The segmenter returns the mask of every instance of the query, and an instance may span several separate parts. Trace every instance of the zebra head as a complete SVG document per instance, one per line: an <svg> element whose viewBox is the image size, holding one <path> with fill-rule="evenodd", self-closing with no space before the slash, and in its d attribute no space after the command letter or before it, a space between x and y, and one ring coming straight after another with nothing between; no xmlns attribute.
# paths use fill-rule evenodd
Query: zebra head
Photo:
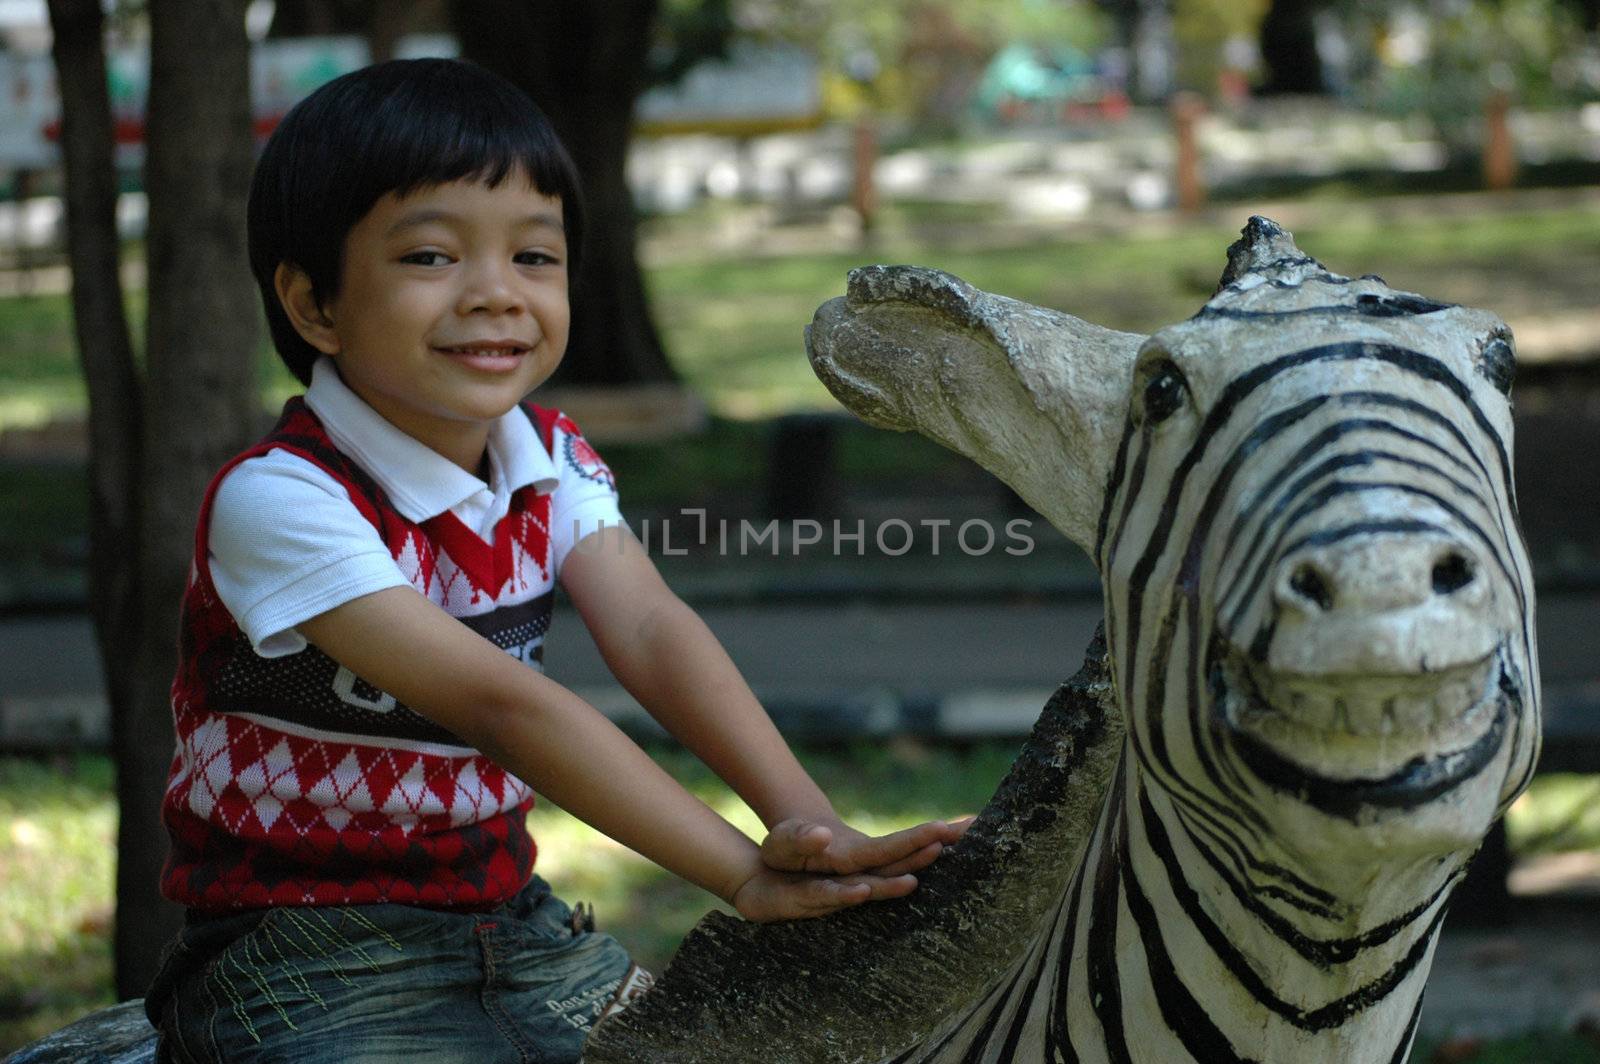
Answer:
<svg viewBox="0 0 1600 1064"><path fill-rule="evenodd" d="M1328 272L1274 223L1253 217L1234 246L1216 295L1192 318L1147 337L1101 329L1065 315L978 291L946 273L903 266L855 270L846 296L822 306L807 335L815 371L849 409L879 426L920 431L986 465L1096 560L1105 586L1108 643L1133 752L1142 772L1179 807L1225 831L1267 838L1312 865L1381 849L1404 859L1468 851L1527 782L1537 750L1537 675L1531 579L1511 488L1511 333L1496 316L1392 290L1375 276L1352 279Z"/></svg>

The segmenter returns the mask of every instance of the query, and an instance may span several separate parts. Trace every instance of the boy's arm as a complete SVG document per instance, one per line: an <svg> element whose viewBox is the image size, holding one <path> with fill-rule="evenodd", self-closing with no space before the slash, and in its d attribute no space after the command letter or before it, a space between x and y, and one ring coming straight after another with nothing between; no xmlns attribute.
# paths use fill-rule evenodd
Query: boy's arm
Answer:
<svg viewBox="0 0 1600 1064"><path fill-rule="evenodd" d="M675 737L727 782L771 831L761 850L768 866L799 871L850 873L866 870L893 876L927 866L964 827L935 821L874 839L844 825L828 800L795 757L716 638L695 613L667 587L641 545L625 527L612 526L589 534L565 557L560 581L582 616L609 668L626 689Z"/></svg>
<svg viewBox="0 0 1600 1064"><path fill-rule="evenodd" d="M759 921L817 915L872 898L901 896L915 887L911 877L854 876L839 879L778 873L764 866L755 844L673 780L599 712L570 691L505 653L410 588L394 587L354 599L297 626L302 634L340 664L443 726L574 815L665 868L728 901L745 917Z"/></svg>

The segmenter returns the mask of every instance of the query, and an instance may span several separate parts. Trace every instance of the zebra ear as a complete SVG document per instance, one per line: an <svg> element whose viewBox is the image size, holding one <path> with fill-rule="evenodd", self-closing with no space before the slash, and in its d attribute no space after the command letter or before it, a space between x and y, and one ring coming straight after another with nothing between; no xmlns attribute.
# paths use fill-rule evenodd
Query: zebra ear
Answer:
<svg viewBox="0 0 1600 1064"><path fill-rule="evenodd" d="M983 434L983 448L968 454L1014 489L1020 497L1093 557L1098 520L1126 415L1133 368L1145 335L1109 330L1071 316L1002 297L984 297L985 334L998 347L1015 382L1009 385L999 367L990 390L993 397L978 404L992 406L996 423Z"/></svg>
<svg viewBox="0 0 1600 1064"><path fill-rule="evenodd" d="M1132 365L1145 336L1104 329L1068 315L980 291L947 274L931 269L878 266L852 271L848 296L822 305L806 335L814 372L847 408L872 424L900 430L915 430L971 458L997 476L1069 538L1091 553L1105 489L1124 419Z"/></svg>
<svg viewBox="0 0 1600 1064"><path fill-rule="evenodd" d="M1257 274L1266 279L1277 277L1286 278L1305 272L1309 268L1321 272L1326 269L1316 260L1300 251L1289 232L1270 219L1254 214L1242 230L1240 238L1227 248L1227 264L1217 286L1217 293L1240 281L1248 274Z"/></svg>

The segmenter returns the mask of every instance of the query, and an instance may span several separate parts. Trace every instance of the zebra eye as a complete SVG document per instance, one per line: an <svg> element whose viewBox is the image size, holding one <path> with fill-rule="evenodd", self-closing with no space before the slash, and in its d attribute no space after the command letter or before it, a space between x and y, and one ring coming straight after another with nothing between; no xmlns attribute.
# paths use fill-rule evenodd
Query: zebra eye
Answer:
<svg viewBox="0 0 1600 1064"><path fill-rule="evenodd" d="M1515 354L1508 335L1497 333L1488 340L1479 356L1478 370L1501 394L1510 395L1516 367Z"/></svg>
<svg viewBox="0 0 1600 1064"><path fill-rule="evenodd" d="M1154 425L1163 422L1183 406L1187 390L1187 384L1181 372L1173 362L1164 359L1153 364L1145 375L1140 408L1140 423Z"/></svg>

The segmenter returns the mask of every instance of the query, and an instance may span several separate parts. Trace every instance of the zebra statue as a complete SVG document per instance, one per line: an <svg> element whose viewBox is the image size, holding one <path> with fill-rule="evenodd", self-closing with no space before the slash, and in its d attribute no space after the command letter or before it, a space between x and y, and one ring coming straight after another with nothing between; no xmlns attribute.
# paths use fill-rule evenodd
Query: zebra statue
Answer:
<svg viewBox="0 0 1600 1064"><path fill-rule="evenodd" d="M934 270L876 266L852 272L848 294L821 307L807 337L814 369L843 404L874 425L923 433L984 464L1095 559L1105 586L1104 641L1051 701L995 799L908 898L796 924L753 926L712 913L690 935L655 990L594 1032L586 1062L1018 1062L1383 1064L1407 1059L1448 895L1487 829L1530 780L1540 740L1532 584L1511 482L1511 334L1497 317L1328 272L1270 220L1251 218L1213 297L1194 317L1145 339L990 294Z"/></svg>

